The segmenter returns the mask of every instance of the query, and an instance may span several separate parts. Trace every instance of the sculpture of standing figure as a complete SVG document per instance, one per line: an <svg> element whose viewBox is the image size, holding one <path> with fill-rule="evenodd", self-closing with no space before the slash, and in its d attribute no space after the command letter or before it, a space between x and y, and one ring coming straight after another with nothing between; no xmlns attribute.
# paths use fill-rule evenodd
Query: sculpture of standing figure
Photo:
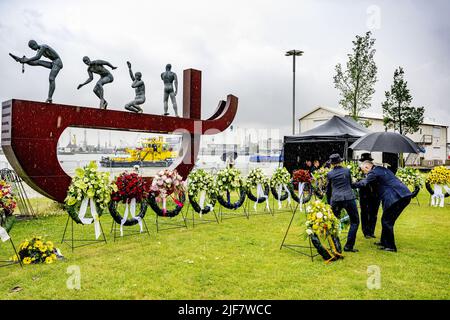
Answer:
<svg viewBox="0 0 450 320"><path fill-rule="evenodd" d="M167 64L166 67L166 71L161 74L161 79L163 80L164 84L164 115L169 115L168 110L168 100L169 96L170 96L176 116L179 117L177 110L176 96L177 94L178 88L178 84L177 75L173 72L171 70L171 64ZM175 91L173 85L173 83L175 86Z"/></svg>
<svg viewBox="0 0 450 320"><path fill-rule="evenodd" d="M114 79L111 73L104 67L105 65L109 67L113 70L117 68L110 63L106 61L102 60L96 60L92 61L86 56L83 57L83 62L88 66L87 70L89 77L84 83L78 85L77 89L79 89L83 86L89 83L93 80L93 73L100 75L100 79L96 84L93 91L100 100L100 109L106 109L108 103L104 98L104 94L103 85L109 83L113 82Z"/></svg>
<svg viewBox="0 0 450 320"><path fill-rule="evenodd" d="M125 109L129 110L130 111L138 113L142 113L143 111L141 107L139 105L143 104L145 101L145 85L143 81L141 80L142 76L141 72L136 72L133 76L133 73L131 68L131 64L128 60L127 63L130 76L133 82L131 86L133 88L135 88L135 99L125 105Z"/></svg>
<svg viewBox="0 0 450 320"><path fill-rule="evenodd" d="M21 58L10 53L9 54L14 60L22 64L22 74L24 71L24 64L35 66L41 66L46 68L51 69L49 77L49 86L48 97L46 101L48 103L52 103L52 97L55 90L55 80L59 72L63 67L62 61L56 51L49 46L44 44L40 45L39 46L35 40L29 40L28 45L32 50L37 51L36 55L33 57L27 59L25 55ZM39 60L42 56L51 60L52 61Z"/></svg>

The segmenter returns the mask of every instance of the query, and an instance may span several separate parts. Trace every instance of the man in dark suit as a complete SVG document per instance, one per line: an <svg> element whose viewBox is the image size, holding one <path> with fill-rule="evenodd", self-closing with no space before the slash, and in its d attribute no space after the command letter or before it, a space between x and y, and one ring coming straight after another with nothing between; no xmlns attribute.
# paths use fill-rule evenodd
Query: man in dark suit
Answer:
<svg viewBox="0 0 450 320"><path fill-rule="evenodd" d="M362 231L366 239L375 238L375 230L377 219L378 211L380 204L380 199L376 191L376 183L371 183L366 186L359 188L360 209L361 221L361 225ZM361 163L365 161L373 161L373 159L369 153L363 153L359 160Z"/></svg>
<svg viewBox="0 0 450 320"><path fill-rule="evenodd" d="M359 252L354 247L357 232L359 224L359 217L355 199L356 198L351 186L352 183L350 170L341 166L342 159L339 154L334 154L330 156L330 162L333 168L327 175L328 182L327 187L327 197L328 201L331 205L333 212L336 217L340 218L340 213L342 209L346 210L350 218L350 228L348 234L347 241L344 247L344 251L351 252Z"/></svg>
<svg viewBox="0 0 450 320"><path fill-rule="evenodd" d="M411 201L411 192L391 171L383 167L376 166L370 161L364 161L361 166L362 171L368 176L365 179L361 180L354 184L354 187L364 187L375 182L377 187L377 193L381 199L383 208L382 223L382 232L380 242L375 244L379 245L382 250L393 252L397 252L394 235L394 223L402 212Z"/></svg>

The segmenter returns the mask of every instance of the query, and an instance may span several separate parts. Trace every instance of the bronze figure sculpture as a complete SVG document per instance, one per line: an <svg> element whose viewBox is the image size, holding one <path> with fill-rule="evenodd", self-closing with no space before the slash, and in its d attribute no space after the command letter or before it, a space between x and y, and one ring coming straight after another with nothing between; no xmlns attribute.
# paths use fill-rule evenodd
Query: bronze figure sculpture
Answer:
<svg viewBox="0 0 450 320"><path fill-rule="evenodd" d="M88 66L87 70L89 77L84 83L78 85L77 89L79 89L93 80L93 73L100 75L100 79L96 84L93 91L100 100L100 109L106 109L108 103L104 98L104 94L103 85L113 82L114 79L112 75L104 66L108 66L113 70L117 68L107 61L101 60L97 60L91 61L88 56L83 56L83 62Z"/></svg>
<svg viewBox="0 0 450 320"><path fill-rule="evenodd" d="M171 70L171 64L167 64L166 67L166 71L161 74L161 79L163 80L164 84L164 115L169 115L168 110L168 99L170 96L172 103L173 107L176 117L179 117L177 110L176 95L177 95L178 87L178 82L177 75L173 72ZM175 89L174 91L174 87L175 85Z"/></svg>
<svg viewBox="0 0 450 320"><path fill-rule="evenodd" d="M33 66L41 66L51 70L49 77L49 86L48 97L46 101L48 103L52 103L52 99L55 89L55 81L59 71L63 68L63 64L61 58L55 50L49 46L44 44L39 45L35 40L29 40L28 45L32 50L37 51L36 55L30 58L26 58L26 55L21 58L10 53L9 54L14 60L22 64L22 74L24 71L24 65L27 64ZM42 56L49 59L51 61L41 60L40 59Z"/></svg>
<svg viewBox="0 0 450 320"><path fill-rule="evenodd" d="M129 74L133 82L132 83L131 87L135 89L135 99L125 105L125 109L129 110L130 111L138 113L142 113L143 111L141 107L139 106L142 105L145 101L145 85L143 81L142 80L142 76L141 72L136 72L133 76L133 73L131 67L131 63L127 60L127 65L129 70Z"/></svg>

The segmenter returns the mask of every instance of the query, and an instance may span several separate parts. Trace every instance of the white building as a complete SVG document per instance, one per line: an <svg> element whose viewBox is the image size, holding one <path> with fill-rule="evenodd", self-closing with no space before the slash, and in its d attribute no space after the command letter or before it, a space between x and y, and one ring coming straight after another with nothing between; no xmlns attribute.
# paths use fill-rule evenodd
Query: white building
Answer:
<svg viewBox="0 0 450 320"><path fill-rule="evenodd" d="M448 159L447 144L447 137L448 125L440 123L428 118L424 118L424 122L420 127L419 131L413 134L406 135L425 149L425 152L418 155L410 155L407 159L407 164L422 165L434 165L443 164ZM309 130L325 122L335 115L342 116L349 115L346 111L342 109L325 107L319 106L303 115L299 120L300 132ZM369 120L371 124L368 129L374 132L380 132L385 131L382 114L380 114L362 111L359 117L363 120ZM391 128L389 131L393 131Z"/></svg>

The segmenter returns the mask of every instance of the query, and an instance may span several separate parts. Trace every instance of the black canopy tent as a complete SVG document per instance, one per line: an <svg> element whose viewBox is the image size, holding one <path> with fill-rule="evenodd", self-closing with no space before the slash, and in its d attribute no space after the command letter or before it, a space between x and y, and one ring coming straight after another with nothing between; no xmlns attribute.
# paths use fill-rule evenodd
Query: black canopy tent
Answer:
<svg viewBox="0 0 450 320"><path fill-rule="evenodd" d="M333 116L330 120L312 129L296 135L284 137L283 157L284 165L290 173L296 169L305 167L305 160L318 160L322 164L327 161L330 155L334 153L338 153L346 159L352 158L352 150L347 147L359 138L371 132L370 131L352 119L347 117Z"/></svg>

